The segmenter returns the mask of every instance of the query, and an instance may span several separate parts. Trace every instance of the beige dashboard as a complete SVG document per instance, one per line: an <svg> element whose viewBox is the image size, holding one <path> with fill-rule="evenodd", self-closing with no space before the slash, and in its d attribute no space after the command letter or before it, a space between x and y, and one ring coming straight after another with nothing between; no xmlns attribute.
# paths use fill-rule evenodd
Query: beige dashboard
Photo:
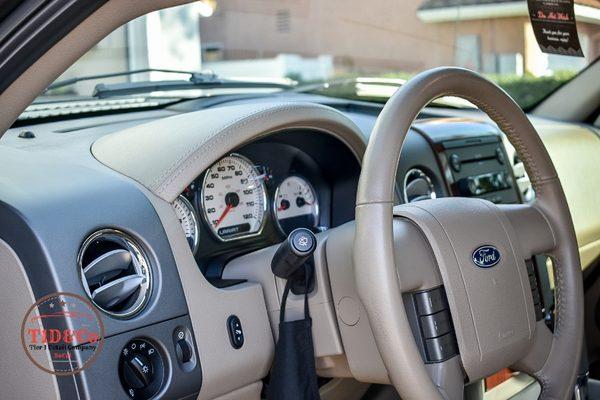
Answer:
<svg viewBox="0 0 600 400"><path fill-rule="evenodd" d="M557 171L567 198L575 229L580 253L582 269L585 269L600 256L600 179L598 179L598 172L600 168L600 136L589 128L583 126L539 119L533 119L532 121L543 141L551 157Z"/></svg>

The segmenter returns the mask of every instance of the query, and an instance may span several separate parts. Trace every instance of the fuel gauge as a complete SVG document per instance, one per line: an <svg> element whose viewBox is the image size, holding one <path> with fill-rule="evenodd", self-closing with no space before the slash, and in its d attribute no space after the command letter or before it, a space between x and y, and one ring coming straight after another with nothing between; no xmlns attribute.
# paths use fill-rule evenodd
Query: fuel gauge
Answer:
<svg viewBox="0 0 600 400"><path fill-rule="evenodd" d="M293 230L297 228L302 227L311 229L317 227L319 220L319 211L317 195L312 185L304 178L297 176L290 176L281 183L275 192L274 209L277 222L283 234L287 235Z"/></svg>

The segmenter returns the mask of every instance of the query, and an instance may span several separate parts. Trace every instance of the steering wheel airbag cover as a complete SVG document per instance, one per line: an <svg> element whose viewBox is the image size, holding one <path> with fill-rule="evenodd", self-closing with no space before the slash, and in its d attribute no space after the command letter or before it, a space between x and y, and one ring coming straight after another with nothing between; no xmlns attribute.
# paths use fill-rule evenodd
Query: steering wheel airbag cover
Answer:
<svg viewBox="0 0 600 400"><path fill-rule="evenodd" d="M479 199L449 198L442 201L429 200L394 208L394 215L409 219L418 226L427 238L435 255L445 288L452 316L464 369L470 381L484 378L517 361L526 353L535 329L535 312L528 281L528 277L519 245L512 240L514 234L508 220L493 204ZM492 246L498 250L500 257L498 264L488 268L480 268L472 262L472 252L484 245Z"/></svg>

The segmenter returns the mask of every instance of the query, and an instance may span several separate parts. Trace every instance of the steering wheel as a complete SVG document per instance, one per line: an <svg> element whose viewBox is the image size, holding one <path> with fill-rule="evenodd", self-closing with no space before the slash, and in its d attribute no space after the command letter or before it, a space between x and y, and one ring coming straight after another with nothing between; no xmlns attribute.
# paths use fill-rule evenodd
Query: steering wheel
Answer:
<svg viewBox="0 0 600 400"><path fill-rule="evenodd" d="M464 69L443 67L421 73L402 86L387 102L374 128L363 160L356 205L356 231L353 254L357 290L366 310L376 342L392 383L403 399L463 399L464 384L482 379L506 366L536 377L541 386L541 398L566 399L572 396L582 343L583 327L583 295L580 263L574 230L564 193L551 160L535 129L518 105L499 87L476 73ZM488 115L508 137L524 164L536 194L536 200L530 205L498 205L476 198L442 198L394 207L395 174L403 142L414 118L430 101L443 96L456 96L472 102ZM407 300L419 295L406 289L414 274L431 274L431 279L421 279L420 293L436 290L445 293L459 354L441 362L428 362L411 329L411 314L406 311ZM552 332L541 319L537 321L526 261L539 254L549 255L553 262L556 292L555 326ZM418 264L410 257L411 266L395 249L400 241L410 241L415 254L425 254Z"/></svg>

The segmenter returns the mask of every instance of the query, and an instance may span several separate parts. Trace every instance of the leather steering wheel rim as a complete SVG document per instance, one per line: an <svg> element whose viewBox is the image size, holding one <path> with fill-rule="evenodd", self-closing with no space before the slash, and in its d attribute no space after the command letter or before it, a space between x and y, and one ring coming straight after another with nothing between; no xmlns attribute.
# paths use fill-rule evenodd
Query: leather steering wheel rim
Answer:
<svg viewBox="0 0 600 400"><path fill-rule="evenodd" d="M545 251L554 261L556 296L556 321L554 330L546 341L540 338L544 332L535 332L531 340L532 354L525 355L518 365L519 369L536 377L542 387L541 398L570 399L578 368L583 334L583 289L578 249L572 222L565 196L553 164L535 129L521 109L501 88L474 72L459 68L442 67L423 72L406 83L390 98L380 115L374 128L363 160L356 205L356 233L353 253L356 282L359 296L366 309L376 342L392 383L403 399L429 399L446 397L429 376L412 335L399 288L399 280L394 261L392 228L394 199L395 175L403 143L413 121L425 105L439 97L454 96L470 101L487 114L506 135L524 164L537 198L531 206L541 214L550 228L554 245Z"/></svg>

